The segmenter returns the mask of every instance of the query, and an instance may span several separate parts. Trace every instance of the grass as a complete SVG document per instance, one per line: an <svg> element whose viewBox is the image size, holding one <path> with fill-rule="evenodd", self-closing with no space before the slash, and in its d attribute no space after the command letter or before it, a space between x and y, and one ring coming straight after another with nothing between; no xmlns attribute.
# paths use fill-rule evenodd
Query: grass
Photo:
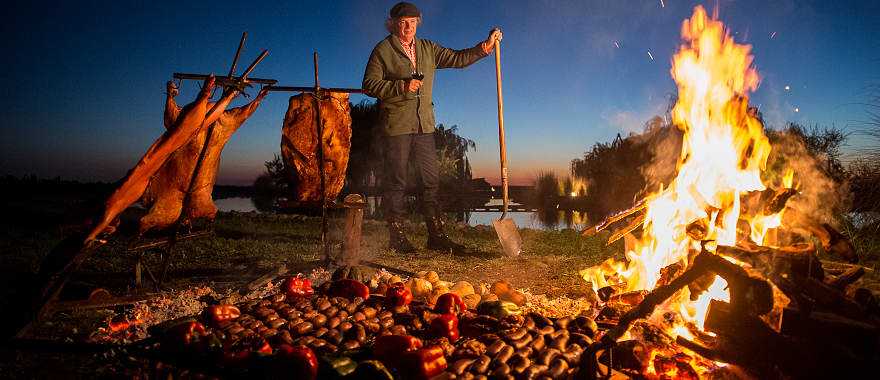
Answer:
<svg viewBox="0 0 880 380"><path fill-rule="evenodd" d="M383 222L366 219L364 223L361 253L364 258L379 264L412 272L436 270L445 281L467 280L476 283L506 279L516 286L552 296L563 295L575 296L585 290L583 282L577 274L579 270L600 262L615 252L620 252L620 247L606 247L600 237L583 238L574 230L551 231L521 230L524 241L524 255L514 258L502 256L495 232L490 226L469 227L462 224L448 226L447 231L454 240L466 244L477 252L474 256L459 256L422 248L414 254L402 255L387 249L387 231ZM308 272L318 267L322 257L322 246L320 240L320 218L295 215L233 213L220 213L215 223L213 236L179 242L176 246L169 270L168 287L179 289L202 282L243 282L285 264L295 272ZM105 287L116 293L129 291L136 254L125 250L132 237L117 234L104 246L92 254L81 267L77 278L91 285ZM40 231L18 231L9 226L0 239L0 263L7 273L35 273L43 256L63 237L58 227ZM424 226L410 223L406 229L410 238L417 247L424 247L426 239ZM145 253L146 263L154 269L160 266L163 252L156 250ZM340 236L342 218L330 218L330 241ZM339 244L332 244L334 251L339 252Z"/></svg>

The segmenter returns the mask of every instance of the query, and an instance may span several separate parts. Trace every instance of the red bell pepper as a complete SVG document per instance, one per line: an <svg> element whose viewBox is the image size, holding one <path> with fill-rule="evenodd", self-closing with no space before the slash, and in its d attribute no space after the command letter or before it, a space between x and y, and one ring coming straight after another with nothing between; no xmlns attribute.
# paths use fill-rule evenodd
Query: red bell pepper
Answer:
<svg viewBox="0 0 880 380"><path fill-rule="evenodd" d="M276 351L276 367L278 378L287 378L309 380L316 380L318 372L318 359L312 349L306 346L293 346L286 344L281 344Z"/></svg>
<svg viewBox="0 0 880 380"><path fill-rule="evenodd" d="M459 321L455 314L442 314L431 321L430 328L431 333L436 337L445 337L451 342L457 341L459 337L458 325Z"/></svg>
<svg viewBox="0 0 880 380"><path fill-rule="evenodd" d="M310 279L300 276L290 277L283 283L282 288L288 297L298 298L299 297L309 297L315 294Z"/></svg>
<svg viewBox="0 0 880 380"><path fill-rule="evenodd" d="M179 352L185 352L190 349L195 348L195 346L206 334L205 326L201 323L196 321L187 321L176 325L167 330L163 337L162 344L167 350Z"/></svg>
<svg viewBox="0 0 880 380"><path fill-rule="evenodd" d="M435 306L434 311L441 314L457 314L463 311L467 310L467 306L457 294L453 293L446 293L439 296Z"/></svg>
<svg viewBox="0 0 880 380"><path fill-rule="evenodd" d="M213 326L217 326L222 323L238 318L241 314L240 309L233 305L223 304L225 305L213 305L206 308L205 311L207 318Z"/></svg>
<svg viewBox="0 0 880 380"><path fill-rule="evenodd" d="M413 299L412 294L409 290L405 288L404 283L398 282L389 287L385 294L387 304L391 307L397 307L409 305Z"/></svg>
<svg viewBox="0 0 880 380"><path fill-rule="evenodd" d="M369 298L369 288L364 284L358 281L349 279L343 279L332 282L328 290L328 295L332 297L344 297L350 299L357 297L361 297L365 300Z"/></svg>
<svg viewBox="0 0 880 380"><path fill-rule="evenodd" d="M393 368L397 368L402 354L406 352L422 348L423 345L421 340L415 337L408 335L384 335L376 338L373 345L373 353L375 357L389 367Z"/></svg>
<svg viewBox="0 0 880 380"><path fill-rule="evenodd" d="M442 348L438 346L429 347L403 353L400 360L400 371L404 378L409 379L427 380L442 373L447 367L447 362Z"/></svg>

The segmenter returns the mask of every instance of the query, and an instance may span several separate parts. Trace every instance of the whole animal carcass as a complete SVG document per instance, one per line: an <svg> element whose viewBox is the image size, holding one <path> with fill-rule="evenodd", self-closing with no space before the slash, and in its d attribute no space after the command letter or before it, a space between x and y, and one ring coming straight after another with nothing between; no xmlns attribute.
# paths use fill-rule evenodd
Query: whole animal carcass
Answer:
<svg viewBox="0 0 880 380"><path fill-rule="evenodd" d="M217 211L211 196L222 151L232 134L252 115L268 92L266 88L248 104L224 111L209 128L202 128L186 145L175 151L153 178L141 201L150 207L149 211L140 221L139 231L143 233L149 230L165 228L176 222L185 210L184 216L187 221L197 218L207 218L213 220ZM173 100L177 92L173 85L169 84L165 113L165 128L172 128L181 108ZM205 154L194 180L193 192L188 199L188 203L184 204L197 163L204 147Z"/></svg>
<svg viewBox="0 0 880 380"><path fill-rule="evenodd" d="M303 93L290 98L289 107L283 122L281 149L283 158L288 166L295 168L297 179L295 195L298 202L311 203L321 201L321 175L319 170L317 152L318 143L316 121L316 107L314 95ZM325 200L334 200L344 185L351 145L351 122L349 97L347 93L331 93L321 98L321 115L323 127L323 134L321 141L323 145L325 189Z"/></svg>
<svg viewBox="0 0 880 380"><path fill-rule="evenodd" d="M106 201L104 210L100 219L92 228L84 240L85 245L92 242L96 237L107 229L120 213L142 196L149 183L150 179L161 167L169 156L187 142L206 125L210 124L217 120L231 100L239 93L235 90L226 92L215 107L209 109L208 104L209 97L214 87L215 80L212 75L205 82L195 101L189 104L179 111L172 128L168 128L165 133L152 144L134 168L129 171L119 186Z"/></svg>

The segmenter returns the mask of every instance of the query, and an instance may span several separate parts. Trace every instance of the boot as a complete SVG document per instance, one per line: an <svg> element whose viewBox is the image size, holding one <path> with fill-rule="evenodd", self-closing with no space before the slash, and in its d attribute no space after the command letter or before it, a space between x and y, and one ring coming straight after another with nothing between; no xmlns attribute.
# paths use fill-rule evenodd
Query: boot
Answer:
<svg viewBox="0 0 880 380"><path fill-rule="evenodd" d="M401 253L414 253L417 251L405 236L402 223L398 221L388 221L389 239L389 248Z"/></svg>
<svg viewBox="0 0 880 380"><path fill-rule="evenodd" d="M446 251L450 251L456 254L468 254L468 248L462 245L454 242L443 232L443 223L439 217L430 217L425 219L428 233L427 248L431 250Z"/></svg>

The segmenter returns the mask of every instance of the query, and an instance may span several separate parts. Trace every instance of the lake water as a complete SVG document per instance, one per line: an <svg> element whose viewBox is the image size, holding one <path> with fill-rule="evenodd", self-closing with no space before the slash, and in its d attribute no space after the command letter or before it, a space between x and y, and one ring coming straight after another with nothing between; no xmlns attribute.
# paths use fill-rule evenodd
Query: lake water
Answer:
<svg viewBox="0 0 880 380"><path fill-rule="evenodd" d="M252 199L248 197L232 197L213 200L219 211L228 212L232 211L243 212L258 212L258 211Z"/></svg>
<svg viewBox="0 0 880 380"><path fill-rule="evenodd" d="M566 228L583 229L588 225L588 221L584 213L573 211L544 210L536 212L509 212L506 217L513 220L519 228L550 230ZM251 198L241 197L215 199L215 204L220 211L227 212L233 211L242 212L259 212ZM493 220L497 220L501 216L501 212L469 212L458 214L456 219L465 221L470 226L482 225L491 226ZM491 206L500 205L502 200L493 199L486 205Z"/></svg>

